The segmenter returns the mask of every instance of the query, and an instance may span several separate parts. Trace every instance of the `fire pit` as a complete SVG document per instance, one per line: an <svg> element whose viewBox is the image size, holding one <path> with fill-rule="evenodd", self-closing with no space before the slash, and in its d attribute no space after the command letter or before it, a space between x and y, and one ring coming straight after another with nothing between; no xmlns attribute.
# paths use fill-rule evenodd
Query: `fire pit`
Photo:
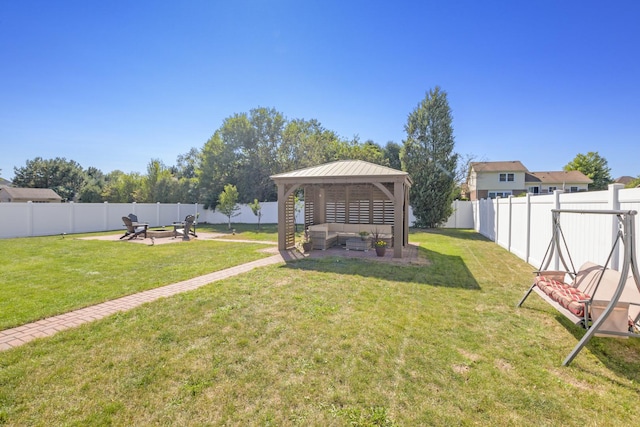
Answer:
<svg viewBox="0 0 640 427"><path fill-rule="evenodd" d="M173 230L163 228L161 229L153 229L147 230L147 237L160 238L171 237L175 236Z"/></svg>

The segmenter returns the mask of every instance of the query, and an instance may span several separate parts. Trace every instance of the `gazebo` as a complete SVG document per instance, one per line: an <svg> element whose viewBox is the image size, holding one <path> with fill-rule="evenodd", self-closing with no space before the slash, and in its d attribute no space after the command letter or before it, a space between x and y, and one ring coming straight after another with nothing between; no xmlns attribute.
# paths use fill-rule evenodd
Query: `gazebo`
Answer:
<svg viewBox="0 0 640 427"><path fill-rule="evenodd" d="M271 176L278 189L278 250L286 250L295 247L295 194L299 189L303 188L305 201L304 218L305 228L311 225L327 223L358 224L384 224L393 226L393 258L401 258L403 249L408 243L409 192L412 182L408 173L387 167L359 160L343 160Z"/></svg>

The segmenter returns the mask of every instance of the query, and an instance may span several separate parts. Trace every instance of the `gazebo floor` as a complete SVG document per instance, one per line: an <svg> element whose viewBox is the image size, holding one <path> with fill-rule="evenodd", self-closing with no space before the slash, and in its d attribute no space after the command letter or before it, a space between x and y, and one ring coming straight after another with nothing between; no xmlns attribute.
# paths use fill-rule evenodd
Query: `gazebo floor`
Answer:
<svg viewBox="0 0 640 427"><path fill-rule="evenodd" d="M335 246L325 250L314 250L304 254L296 250L288 251L291 258L299 259L306 258L338 257L345 258L349 258L368 259L377 262L383 262L401 264L428 265L429 261L425 258L418 255L418 246L410 244L403 248L403 254L402 258L393 258L393 248L387 248L385 255L382 257L378 257L374 248L367 251L351 250L347 250L343 247L339 246Z"/></svg>

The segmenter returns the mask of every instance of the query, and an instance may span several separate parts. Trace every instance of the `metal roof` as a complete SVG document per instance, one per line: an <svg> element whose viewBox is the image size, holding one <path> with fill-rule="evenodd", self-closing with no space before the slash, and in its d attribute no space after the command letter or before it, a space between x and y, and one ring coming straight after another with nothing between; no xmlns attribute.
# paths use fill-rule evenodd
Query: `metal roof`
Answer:
<svg viewBox="0 0 640 427"><path fill-rule="evenodd" d="M399 180L407 180L410 185L411 181L408 173L387 167L360 160L342 160L316 166L297 170L285 173L278 174L270 176L274 180L292 180L301 181L324 179L340 179L344 180L349 179L358 180L369 179L381 182L391 182Z"/></svg>

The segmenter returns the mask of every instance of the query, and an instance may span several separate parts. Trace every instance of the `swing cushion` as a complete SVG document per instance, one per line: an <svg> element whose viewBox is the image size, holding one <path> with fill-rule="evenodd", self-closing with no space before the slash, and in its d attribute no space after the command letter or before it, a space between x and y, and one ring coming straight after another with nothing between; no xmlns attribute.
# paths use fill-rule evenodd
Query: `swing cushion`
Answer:
<svg viewBox="0 0 640 427"><path fill-rule="evenodd" d="M590 296L582 292L577 289L567 285L563 286L565 287L555 289L552 294L551 297L562 306L577 316L584 317L585 309L585 303L580 301L586 301L590 300Z"/></svg>
<svg viewBox="0 0 640 427"><path fill-rule="evenodd" d="M577 316L582 317L584 316L585 305L582 301L589 300L590 296L566 283L552 279L548 279L544 276L538 276L536 279L536 286L552 299Z"/></svg>

